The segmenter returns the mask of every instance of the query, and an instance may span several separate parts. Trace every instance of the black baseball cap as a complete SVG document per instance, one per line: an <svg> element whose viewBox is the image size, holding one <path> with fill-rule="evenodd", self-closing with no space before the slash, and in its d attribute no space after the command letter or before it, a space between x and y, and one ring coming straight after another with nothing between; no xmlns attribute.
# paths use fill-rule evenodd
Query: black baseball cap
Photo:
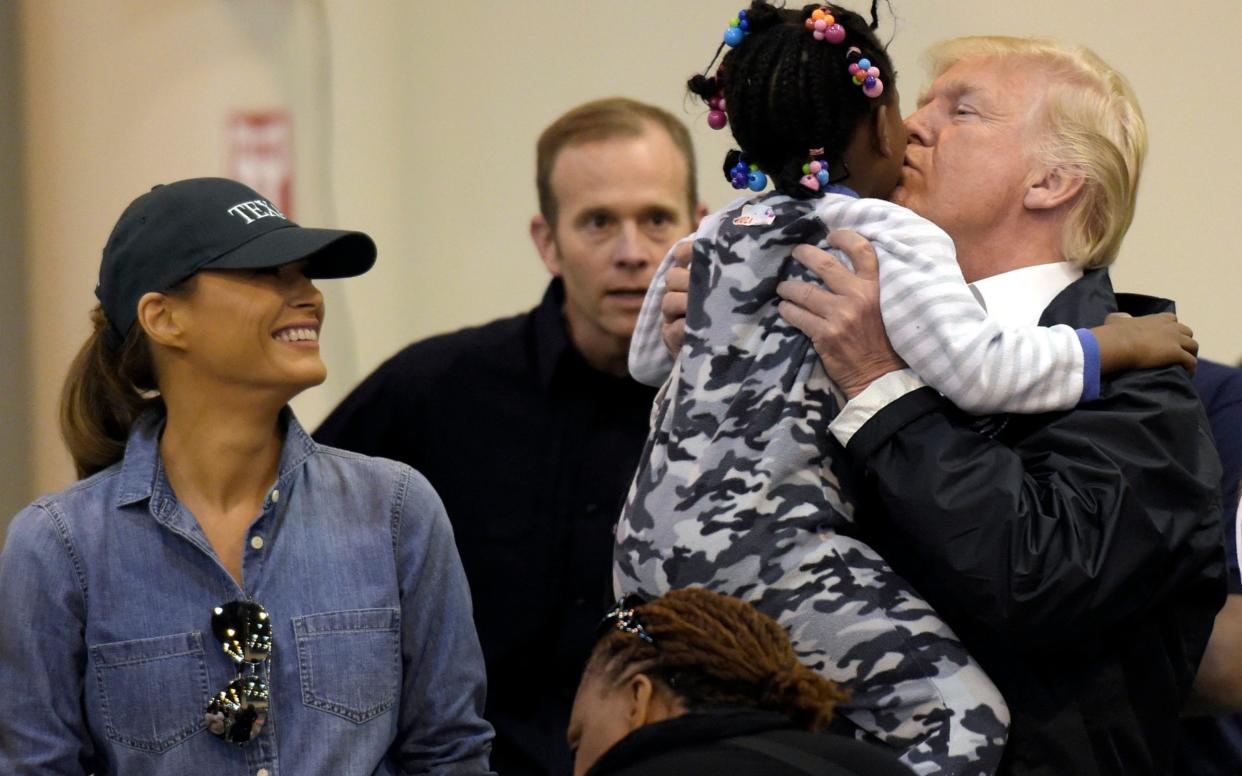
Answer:
<svg viewBox="0 0 1242 776"><path fill-rule="evenodd" d="M123 339L136 320L138 300L148 292L165 291L203 269L261 269L307 259L306 276L313 278L341 278L362 274L374 265L377 247L369 236L361 232L301 227L284 216L275 205L244 184L224 178L194 178L155 187L132 202L121 215L104 247L96 294L116 336Z"/></svg>

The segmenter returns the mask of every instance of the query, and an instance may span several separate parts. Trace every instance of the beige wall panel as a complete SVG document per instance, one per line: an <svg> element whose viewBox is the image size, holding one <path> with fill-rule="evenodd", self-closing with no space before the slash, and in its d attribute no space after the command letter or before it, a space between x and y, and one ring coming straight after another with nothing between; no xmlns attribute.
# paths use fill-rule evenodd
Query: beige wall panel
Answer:
<svg viewBox="0 0 1242 776"><path fill-rule="evenodd" d="M119 1L25 0L22 32L29 108L25 118L32 353L35 490L59 488L72 477L55 431L55 398L65 367L83 337L100 247L113 220L128 199L156 181L225 171L224 120L234 108L288 107L295 117L298 219L367 230L380 244L380 263L367 277L323 284L330 309L323 347L331 372L328 384L294 402L311 427L367 372L409 341L535 305L547 278L527 238L527 223L535 209L533 145L540 130L564 109L588 99L619 93L659 104L686 117L699 146L701 193L714 208L733 196L718 171L730 137L707 129L701 108L684 100L684 78L705 67L738 0L634 0L624 3L546 0L494 5L383 0L292 0L248 4L229 0ZM1087 43L1131 77L1151 123L1152 149L1136 222L1115 274L1118 287L1176 297L1209 356L1231 362L1240 356L1234 299L1242 280L1230 233L1241 150L1228 136L1239 123L1242 5L1230 0L1170 5L1155 0L907 2L893 3L899 16L892 45L907 109L925 82L917 55L927 43L949 35L974 33L1047 34Z"/></svg>

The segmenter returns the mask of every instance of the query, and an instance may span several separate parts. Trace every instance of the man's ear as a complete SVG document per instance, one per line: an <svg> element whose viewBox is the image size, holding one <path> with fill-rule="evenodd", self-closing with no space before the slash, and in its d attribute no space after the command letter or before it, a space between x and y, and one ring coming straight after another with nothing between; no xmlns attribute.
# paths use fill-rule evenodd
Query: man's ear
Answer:
<svg viewBox="0 0 1242 776"><path fill-rule="evenodd" d="M530 236L547 270L555 277L561 277L561 266L559 252L556 244L554 229L547 221L542 214L537 214L531 218L530 227Z"/></svg>
<svg viewBox="0 0 1242 776"><path fill-rule="evenodd" d="M167 347L177 349L184 349L182 323L171 298L165 294L157 292L148 292L139 299L137 313L137 321L151 342Z"/></svg>
<svg viewBox="0 0 1242 776"><path fill-rule="evenodd" d="M702 219L706 217L710 212L708 205L704 202L699 202L696 206L692 214L691 231L697 231Z"/></svg>
<svg viewBox="0 0 1242 776"><path fill-rule="evenodd" d="M640 672L634 674L627 679L625 687L626 707L626 724L631 731L657 720L652 719L652 705L655 689L649 676Z"/></svg>
<svg viewBox="0 0 1242 776"><path fill-rule="evenodd" d="M1036 172L1033 180L1028 184L1023 203L1028 210L1054 210L1074 200L1082 190L1085 184L1085 179L1082 173L1074 168L1061 166Z"/></svg>

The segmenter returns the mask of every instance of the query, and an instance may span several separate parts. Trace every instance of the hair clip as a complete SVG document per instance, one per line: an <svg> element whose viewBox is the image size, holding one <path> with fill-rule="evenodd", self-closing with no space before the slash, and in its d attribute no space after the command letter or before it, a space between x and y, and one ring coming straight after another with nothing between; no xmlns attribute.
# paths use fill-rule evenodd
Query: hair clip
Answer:
<svg viewBox="0 0 1242 776"><path fill-rule="evenodd" d="M740 10L737 15L730 20L730 25L726 30L723 37L724 43L731 47L735 47L740 44L749 33L749 23L746 10Z"/></svg>
<svg viewBox="0 0 1242 776"><path fill-rule="evenodd" d="M655 646L656 642L639 621L634 610L644 602L640 596L634 594L630 594L619 599L612 609L605 615L597 628L597 638L602 636L611 628L634 635L651 645Z"/></svg>
<svg viewBox="0 0 1242 776"><path fill-rule="evenodd" d="M811 160L802 167L803 175L799 182L803 186L813 191L818 191L829 183L829 164L820 158L824 155L824 148L816 148L809 151Z"/></svg>
<svg viewBox="0 0 1242 776"><path fill-rule="evenodd" d="M744 155L739 158L738 163L730 171L730 181L734 189L749 189L758 193L767 187L767 176L759 169L758 165L747 163Z"/></svg>
<svg viewBox="0 0 1242 776"><path fill-rule="evenodd" d="M813 11L810 17L806 19L805 24L806 28L811 31L815 40L825 40L833 44L839 44L845 39L846 32L843 26L836 22L835 17L831 14L829 9L825 6Z"/></svg>

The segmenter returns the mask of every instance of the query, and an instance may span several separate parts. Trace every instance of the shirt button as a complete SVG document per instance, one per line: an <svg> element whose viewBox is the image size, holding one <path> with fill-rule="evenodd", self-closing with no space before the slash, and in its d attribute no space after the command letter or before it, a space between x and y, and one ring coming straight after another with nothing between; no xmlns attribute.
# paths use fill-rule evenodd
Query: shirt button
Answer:
<svg viewBox="0 0 1242 776"><path fill-rule="evenodd" d="M254 535L250 540L250 546L256 550L262 549L264 545L264 541L262 537L258 535Z"/></svg>
<svg viewBox="0 0 1242 776"><path fill-rule="evenodd" d="M261 768L256 771L255 776L269 776L269 770L266 768Z"/></svg>
<svg viewBox="0 0 1242 776"><path fill-rule="evenodd" d="M277 503L280 497L280 493L278 489L273 489L270 495L270 499L272 503Z"/></svg>

